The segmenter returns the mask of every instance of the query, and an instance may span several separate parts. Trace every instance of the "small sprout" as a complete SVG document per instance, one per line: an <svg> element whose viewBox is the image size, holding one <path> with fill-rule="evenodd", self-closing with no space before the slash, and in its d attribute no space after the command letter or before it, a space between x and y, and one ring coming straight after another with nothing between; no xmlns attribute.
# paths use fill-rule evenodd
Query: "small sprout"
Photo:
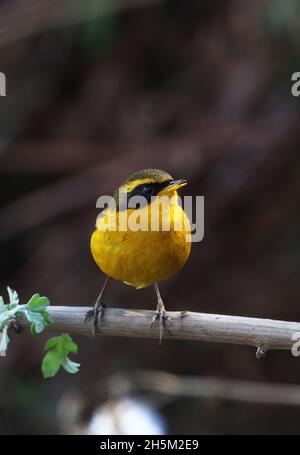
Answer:
<svg viewBox="0 0 300 455"><path fill-rule="evenodd" d="M19 305L19 298L17 292L8 287L7 289L9 298L9 303L5 304L4 300L0 295L0 355L4 356L10 341L8 334L12 328L16 334L21 331L21 327L16 318L22 314L31 324L31 334L39 334L48 326L52 323L49 313L47 309L50 303L48 298L35 293L26 304ZM62 366L67 372L73 374L78 372L80 365L72 361L68 357L68 353L76 353L78 349L77 345L72 340L68 334L61 335L63 336L51 338L47 343L45 347L47 351L42 364L42 371L45 378L54 376Z"/></svg>
<svg viewBox="0 0 300 455"><path fill-rule="evenodd" d="M45 346L45 351L48 351L45 356L42 363L42 373L45 378L50 378L55 376L62 366L68 373L73 374L78 373L81 364L71 361L68 357L69 353L77 353L78 349L77 344L73 342L72 338L67 334L63 334L57 337L53 337L49 339Z"/></svg>

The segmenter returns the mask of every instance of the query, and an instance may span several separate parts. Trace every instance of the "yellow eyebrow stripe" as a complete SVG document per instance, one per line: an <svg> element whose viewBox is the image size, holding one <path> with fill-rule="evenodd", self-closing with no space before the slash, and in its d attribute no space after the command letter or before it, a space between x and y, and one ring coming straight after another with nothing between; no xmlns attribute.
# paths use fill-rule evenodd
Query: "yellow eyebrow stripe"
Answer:
<svg viewBox="0 0 300 455"><path fill-rule="evenodd" d="M156 183L155 182L155 180L150 178L146 178L148 179L137 179L131 182L129 182L122 186L128 193L132 191L133 189L142 184Z"/></svg>

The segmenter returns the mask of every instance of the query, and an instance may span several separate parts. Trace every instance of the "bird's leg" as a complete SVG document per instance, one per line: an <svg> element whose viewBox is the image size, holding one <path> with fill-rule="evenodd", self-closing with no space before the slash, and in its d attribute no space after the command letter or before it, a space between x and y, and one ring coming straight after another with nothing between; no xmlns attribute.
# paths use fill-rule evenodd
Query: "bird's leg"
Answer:
<svg viewBox="0 0 300 455"><path fill-rule="evenodd" d="M98 317L100 312L100 326L101 326L106 306L106 305L103 301L103 297L105 289L109 280L110 279L107 275L104 284L96 301L93 309L88 311L85 316L85 323L89 318L93 317L93 320L92 335L95 336L97 332L98 328Z"/></svg>
<svg viewBox="0 0 300 455"><path fill-rule="evenodd" d="M169 316L167 316L164 304L161 297L157 283L155 282L154 284L154 288L156 293L157 299L157 308L152 319L150 326L150 328L152 328L155 321L158 320L159 326L159 334L160 332L159 342L161 345L161 342L165 325L166 319L170 322L172 321L171 320Z"/></svg>

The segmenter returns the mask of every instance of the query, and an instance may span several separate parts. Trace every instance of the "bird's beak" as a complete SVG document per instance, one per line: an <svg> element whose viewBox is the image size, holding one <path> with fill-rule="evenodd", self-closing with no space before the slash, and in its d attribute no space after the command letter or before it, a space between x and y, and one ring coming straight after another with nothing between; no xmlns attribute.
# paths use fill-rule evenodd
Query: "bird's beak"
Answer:
<svg viewBox="0 0 300 455"><path fill-rule="evenodd" d="M167 185L161 192L162 193L166 193L176 191L181 188L187 184L187 180L183 179L176 179L178 180L173 180L169 181Z"/></svg>

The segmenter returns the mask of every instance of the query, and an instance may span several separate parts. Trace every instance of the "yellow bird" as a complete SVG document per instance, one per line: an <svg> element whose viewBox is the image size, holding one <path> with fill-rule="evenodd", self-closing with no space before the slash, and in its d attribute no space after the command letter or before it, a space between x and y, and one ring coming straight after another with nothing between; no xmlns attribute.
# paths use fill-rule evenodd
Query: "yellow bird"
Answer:
<svg viewBox="0 0 300 455"><path fill-rule="evenodd" d="M130 176L113 194L113 203L100 213L97 219L96 228L91 237L90 247L94 259L99 268L106 274L106 278L93 310L88 312L86 318L94 316L93 335L96 335L99 312L100 314L100 325L104 312L105 305L103 301L104 291L110 278L122 281L138 289L154 285L158 304L150 326L158 319L160 330L160 338L162 337L163 329L167 316L157 283L171 277L179 271L188 259L191 247L191 234L189 221L178 200L177 190L187 184L186 180L174 180L168 173L158 169L146 169L137 172Z"/></svg>

